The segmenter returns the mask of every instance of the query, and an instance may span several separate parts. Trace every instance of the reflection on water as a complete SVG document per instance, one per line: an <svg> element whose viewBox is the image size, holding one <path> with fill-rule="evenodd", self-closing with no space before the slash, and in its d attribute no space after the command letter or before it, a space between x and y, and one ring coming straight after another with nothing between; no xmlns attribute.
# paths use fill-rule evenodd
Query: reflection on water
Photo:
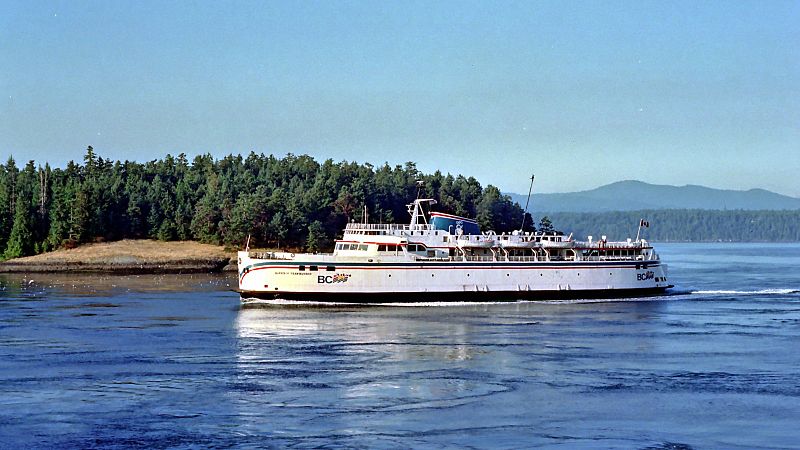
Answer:
<svg viewBox="0 0 800 450"><path fill-rule="evenodd" d="M315 342L321 340L329 342L333 345L354 346L386 345L392 349L392 357L400 360L417 359L424 357L447 359L470 359L471 355L467 344L468 324L426 319L417 314L401 314L402 310L380 310L376 308L323 308L304 309L272 307L256 308L241 308L236 321L237 331L240 338L270 340L291 338ZM443 336L448 336L448 344L440 343ZM344 323L342 317L348 318Z"/></svg>
<svg viewBox="0 0 800 450"><path fill-rule="evenodd" d="M548 409L562 402L561 394L552 396L580 375L563 369L572 352L580 358L593 357L590 347L576 343L573 328L589 321L608 326L628 327L644 334L651 333L652 314L663 308L655 301L621 307L608 304L555 304L451 305L440 309L397 307L324 307L304 308L271 306L241 308L235 322L239 344L237 355L238 380L248 401L237 403L242 417L252 417L256 412L279 408L284 419L302 421L305 428L291 431L296 441L319 446L335 435L343 445L357 444L362 433L369 434L374 445L407 446L410 439L418 443L447 442L451 445L468 445L482 439L499 439L512 446L551 442L548 431L535 431L529 426L538 419L530 414L538 408ZM633 351L646 351L647 344L632 343ZM627 352L624 345L614 351Z"/></svg>
<svg viewBox="0 0 800 450"><path fill-rule="evenodd" d="M368 433L387 436L373 442L393 446L404 446L404 438L390 436L397 426L415 428L419 422L444 410L467 405L494 393L505 391L509 388L502 383L475 376L482 368L469 362L487 350L468 344L470 324L427 319L416 312L409 314L400 310L317 308L310 310L271 307L241 309L236 320L239 347L237 355L238 381L250 393L270 392L268 396L246 394L247 402L239 402L240 412L245 417L273 408L280 408L282 416L289 422L302 421L303 429L293 430L294 438L310 445L322 444L336 434L344 445L355 444L354 439L366 432L365 421L374 421L374 428Z"/></svg>

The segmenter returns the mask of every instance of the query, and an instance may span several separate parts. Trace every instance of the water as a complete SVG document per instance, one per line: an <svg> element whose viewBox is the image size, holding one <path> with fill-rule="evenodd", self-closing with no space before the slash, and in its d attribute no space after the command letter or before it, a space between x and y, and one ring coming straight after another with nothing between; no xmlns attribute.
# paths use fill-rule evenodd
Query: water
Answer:
<svg viewBox="0 0 800 450"><path fill-rule="evenodd" d="M0 281L0 448L46 447L187 448L211 447L512 448L526 447L687 449L692 448L789 448L800 443L800 245L730 244L673 244L659 246L677 287L673 296L609 302L560 302L438 306L351 307L239 306L239 296L229 290L233 280L222 276L144 277L7 276Z"/></svg>

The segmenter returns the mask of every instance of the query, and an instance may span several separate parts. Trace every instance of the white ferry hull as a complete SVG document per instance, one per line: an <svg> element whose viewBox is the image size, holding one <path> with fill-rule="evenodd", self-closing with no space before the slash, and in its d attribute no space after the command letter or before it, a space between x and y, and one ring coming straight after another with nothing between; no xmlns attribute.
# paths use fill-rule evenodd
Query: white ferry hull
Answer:
<svg viewBox="0 0 800 450"><path fill-rule="evenodd" d="M367 262L306 259L301 255L291 259L251 259L246 252L240 252L239 286L243 297L273 298L339 302L485 301L533 299L584 298L602 298L649 295L661 293L672 286L667 281L666 266L657 261L564 261L516 262L497 261L465 262L444 261L440 262Z"/></svg>

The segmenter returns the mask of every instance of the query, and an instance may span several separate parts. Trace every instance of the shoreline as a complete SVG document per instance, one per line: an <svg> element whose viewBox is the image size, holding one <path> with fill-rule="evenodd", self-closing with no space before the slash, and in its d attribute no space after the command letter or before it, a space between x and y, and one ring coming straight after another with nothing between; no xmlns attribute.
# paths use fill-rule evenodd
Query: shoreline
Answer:
<svg viewBox="0 0 800 450"><path fill-rule="evenodd" d="M211 259L187 260L172 262L144 262L131 264L125 263L87 263L77 262L27 263L4 262L0 264L0 273L104 273L129 274L210 273L232 272L236 270L235 266L228 258L217 260Z"/></svg>
<svg viewBox="0 0 800 450"><path fill-rule="evenodd" d="M88 244L72 249L62 249L47 253L0 262L0 273L111 273L116 274L219 273L237 270L235 252L226 250L223 247L191 241L179 241L165 242L149 240L123 240L113 242Z"/></svg>

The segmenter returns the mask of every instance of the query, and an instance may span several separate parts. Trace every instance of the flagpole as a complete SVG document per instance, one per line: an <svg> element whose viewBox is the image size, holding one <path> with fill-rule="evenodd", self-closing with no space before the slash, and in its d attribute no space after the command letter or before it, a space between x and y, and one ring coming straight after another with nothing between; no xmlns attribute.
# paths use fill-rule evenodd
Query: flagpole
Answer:
<svg viewBox="0 0 800 450"><path fill-rule="evenodd" d="M637 229L637 233L636 242L639 242L641 228L642 226L642 220L640 220L639 225Z"/></svg>

